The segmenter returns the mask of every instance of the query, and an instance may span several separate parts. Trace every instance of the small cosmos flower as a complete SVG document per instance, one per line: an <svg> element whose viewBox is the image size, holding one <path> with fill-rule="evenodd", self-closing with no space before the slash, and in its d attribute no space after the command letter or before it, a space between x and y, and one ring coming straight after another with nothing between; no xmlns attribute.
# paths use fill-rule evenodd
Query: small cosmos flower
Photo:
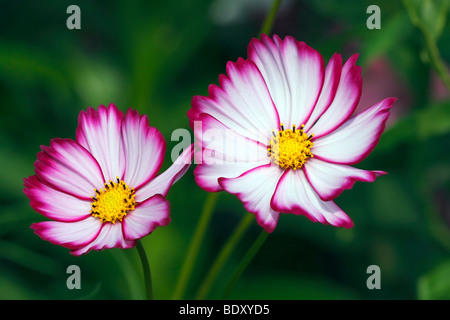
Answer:
<svg viewBox="0 0 450 320"><path fill-rule="evenodd" d="M268 232L274 231L281 212L304 215L313 221L340 227L353 227L353 222L333 201L343 190L352 188L356 180L370 182L387 172L362 170L351 166L363 160L374 148L379 140L395 98L386 98L360 114L352 116L358 104L362 90L361 67L356 65L357 54L353 55L343 65L341 55L334 53L326 67L322 56L316 50L289 36L284 39L262 35L261 39L252 39L248 48L248 60L239 58L237 62L228 62L225 75L219 75L219 85L209 85L208 96L194 96L188 115L200 151L195 154L197 166L194 172L197 184L208 192L224 191L237 195L249 212L255 214L258 223ZM215 137L208 137L208 132L216 132ZM223 138L217 137L217 132L222 132Z"/></svg>
<svg viewBox="0 0 450 320"><path fill-rule="evenodd" d="M163 136L157 129L149 126L147 116L139 114L130 108L125 115L112 104L108 108L102 105L96 110L90 107L85 111L80 112L75 141L68 139L52 139L49 146L42 146L35 163L35 175L24 179L24 192L30 200L31 205L37 212L52 220L32 224L31 227L38 236L54 244L71 249L71 253L77 256L93 250L101 250L109 248L129 248L135 246L135 240L143 237L154 231L156 227L166 225L171 221L169 203L165 198L171 185L183 176L191 164L192 147L187 148L174 163L164 172L156 176L163 163L166 146Z"/></svg>

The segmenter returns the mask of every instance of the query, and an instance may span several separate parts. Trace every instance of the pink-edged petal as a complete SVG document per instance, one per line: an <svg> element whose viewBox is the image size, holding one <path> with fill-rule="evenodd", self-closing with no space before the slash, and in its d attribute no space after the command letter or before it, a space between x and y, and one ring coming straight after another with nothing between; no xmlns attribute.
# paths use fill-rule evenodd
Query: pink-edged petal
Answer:
<svg viewBox="0 0 450 320"><path fill-rule="evenodd" d="M341 75L342 67L342 58L340 54L335 53L330 60L326 67L325 74L324 82L319 98L313 111L311 115L305 125L304 130L306 133L329 107L335 97L336 93L339 83Z"/></svg>
<svg viewBox="0 0 450 320"><path fill-rule="evenodd" d="M76 256L82 255L87 253L92 250L101 251L105 249L118 248L125 249L130 248L135 246L135 240L126 240L124 237L122 227L122 222L110 223L102 223L99 221L101 224L101 228L99 233L97 237L91 242L84 246L81 246L71 251L70 253Z"/></svg>
<svg viewBox="0 0 450 320"><path fill-rule="evenodd" d="M349 228L353 226L353 221L332 201L325 202L321 199L310 185L305 176L303 170L290 170L285 172L279 181L275 192L271 201L271 205L274 210L285 213L291 213L300 215L304 215L314 222L319 222L325 224L330 224L337 227L342 227Z"/></svg>
<svg viewBox="0 0 450 320"><path fill-rule="evenodd" d="M346 165L336 164L331 163L314 158L310 158L304 165L304 172L310 184L322 200L327 201L334 199L346 189L351 189L356 181L373 182L377 177L388 173L381 171L369 171L363 170Z"/></svg>
<svg viewBox="0 0 450 320"><path fill-rule="evenodd" d="M193 97L192 102L192 107L188 114L192 125L202 113L210 114L229 128L243 136L263 143L267 143L266 139L267 135L271 130L279 127L279 119L277 111L273 103L265 82L260 72L257 67L252 61L239 58L236 63L232 62L227 62L227 76L223 75L219 77L219 86L213 85L209 86L209 97L197 96Z"/></svg>
<svg viewBox="0 0 450 320"><path fill-rule="evenodd" d="M300 42L289 36L281 40L278 36L274 36L273 40L266 35L262 35L260 40L254 38L250 43L248 49L248 55L250 59L256 63L267 84L270 93L279 113L280 121L286 127L292 127L293 124L297 125L305 123L310 116L315 106L323 84L324 76L324 61L322 56L315 50L304 43Z"/></svg>
<svg viewBox="0 0 450 320"><path fill-rule="evenodd" d="M274 193L277 183L283 172L284 171L277 166L269 164L258 167L252 169L235 178L219 178L219 185L226 191L237 196L243 202L244 206L250 213L254 214L259 225L263 227L265 231L271 233L276 228L280 213L272 209L270 205L271 199Z"/></svg>
<svg viewBox="0 0 450 320"><path fill-rule="evenodd" d="M67 139L52 139L49 147L45 146L41 146L42 151L38 153L35 168L37 177L42 181L61 191L82 199L89 200L94 193L94 189L102 187L104 180L101 170L98 163L86 149L74 141Z"/></svg>
<svg viewBox="0 0 450 320"><path fill-rule="evenodd" d="M121 129L121 125L123 114L114 104L110 104L108 108L102 105L100 105L97 111L90 107L85 112L81 110L78 120L78 125L76 133L76 140L90 152L98 162L103 172L106 181L112 180L116 180L116 177L122 178L125 170L125 158L122 144Z"/></svg>
<svg viewBox="0 0 450 320"><path fill-rule="evenodd" d="M158 194L141 203L123 219L123 232L126 240L134 240L139 239L151 233L159 226L165 226L169 224L171 220L170 215L170 204L162 195Z"/></svg>
<svg viewBox="0 0 450 320"><path fill-rule="evenodd" d="M314 145L311 150L315 157L329 162L343 164L355 164L363 160L374 148L378 142L385 127L385 123L389 115L390 109L396 100L395 98L387 98L361 113L351 118L339 128L335 131L324 137L318 139L314 141Z"/></svg>
<svg viewBox="0 0 450 320"><path fill-rule="evenodd" d="M217 192L223 190L219 183L219 179L224 178L234 178L239 176L243 173L248 171L258 166L264 165L266 163L262 162L263 163L243 163L231 164L199 165L195 168L194 172L195 178L196 183L204 190L210 192Z"/></svg>
<svg viewBox="0 0 450 320"><path fill-rule="evenodd" d="M309 133L313 133L316 138L326 135L333 131L343 124L354 112L359 102L362 89L361 67L356 65L355 64L359 54L355 54L347 60L342 69L339 85L335 94L333 101L309 131Z"/></svg>
<svg viewBox="0 0 450 320"><path fill-rule="evenodd" d="M200 150L195 154L195 163L198 164L194 172L196 181L200 187L207 191L214 192L222 190L217 180L222 177L229 178L234 178L251 169L271 162L267 154L267 146L255 141L242 136L231 130L210 115L202 114L199 118L199 124L195 126L194 132L197 144Z"/></svg>
<svg viewBox="0 0 450 320"><path fill-rule="evenodd" d="M128 184L136 189L139 188L153 178L162 166L166 149L166 145L163 135L155 128L149 126L147 115L140 116L138 112L129 108L122 123L122 133L123 145L126 161L125 173L123 179Z"/></svg>
<svg viewBox="0 0 450 320"><path fill-rule="evenodd" d="M30 200L30 204L33 209L50 219L65 222L72 222L82 220L86 218L90 215L91 201L81 200L66 193L61 192L43 183L36 176L32 176L24 180L24 193Z"/></svg>
<svg viewBox="0 0 450 320"><path fill-rule="evenodd" d="M192 144L187 148L186 148L168 169L154 178L148 183L139 189L136 190L135 200L138 202L142 202L148 199L156 194L160 194L166 196L170 187L180 179L186 172L189 168L192 162L193 157L194 145Z"/></svg>
<svg viewBox="0 0 450 320"><path fill-rule="evenodd" d="M268 159L267 154L267 144L270 140L270 131L266 133L265 144L241 135L210 115L206 114L200 114L197 124L194 129L196 145L199 149L207 149L212 150L224 157L219 161L223 163L251 162L264 160ZM201 159L196 153L196 163L208 162L208 159ZM211 154L210 159L215 158L218 162L220 157Z"/></svg>
<svg viewBox="0 0 450 320"><path fill-rule="evenodd" d="M97 218L91 216L86 219L74 222L46 221L32 224L31 227L38 236L42 239L48 241L53 244L59 245L68 248L72 249L89 244L96 238L100 231L102 224Z"/></svg>

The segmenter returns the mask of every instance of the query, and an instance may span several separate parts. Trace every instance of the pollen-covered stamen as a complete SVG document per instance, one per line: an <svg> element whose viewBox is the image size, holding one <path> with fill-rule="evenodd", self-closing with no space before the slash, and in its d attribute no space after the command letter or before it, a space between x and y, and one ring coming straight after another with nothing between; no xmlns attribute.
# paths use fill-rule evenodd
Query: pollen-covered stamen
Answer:
<svg viewBox="0 0 450 320"><path fill-rule="evenodd" d="M117 182L109 181L109 183L105 183L105 188L100 190L95 189L96 197L92 197L91 212L92 216L99 218L101 222L110 222L115 223L117 220L122 221L123 217L127 215L130 211L134 210L136 203L134 199L135 195L134 188L130 188L125 182L117 178Z"/></svg>
<svg viewBox="0 0 450 320"><path fill-rule="evenodd" d="M272 162L284 169L293 169L295 170L301 168L308 158L314 157L310 150L314 143L310 141L314 136L312 133L309 137L303 130L304 126L303 124L299 130L294 124L291 131L291 129L284 130L283 124L280 124L281 130L276 134L272 131L273 136L270 141L270 146L268 146L268 155Z"/></svg>

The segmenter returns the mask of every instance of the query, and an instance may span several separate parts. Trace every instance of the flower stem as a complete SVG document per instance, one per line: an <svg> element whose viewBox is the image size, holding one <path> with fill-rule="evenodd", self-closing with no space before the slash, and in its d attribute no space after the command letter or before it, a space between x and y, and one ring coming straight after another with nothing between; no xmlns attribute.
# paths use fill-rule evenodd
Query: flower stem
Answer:
<svg viewBox="0 0 450 320"><path fill-rule="evenodd" d="M431 65L435 70L448 90L450 90L450 74L440 54L439 49L437 45L436 40L427 26L423 23L418 14L413 4L410 0L403 0L404 5L412 23L422 32L430 61Z"/></svg>
<svg viewBox="0 0 450 320"><path fill-rule="evenodd" d="M150 267L145 251L145 250L140 240L136 240L136 246L142 265L144 276L145 286L146 292L146 296L148 300L153 300L153 294L152 283Z"/></svg>
<svg viewBox="0 0 450 320"><path fill-rule="evenodd" d="M263 24L263 26L260 32L260 36L262 34L269 34L272 28L275 18L276 14L281 3L281 0L274 0L274 2L273 2L270 10Z"/></svg>
<svg viewBox="0 0 450 320"><path fill-rule="evenodd" d="M177 300L182 299L192 272L194 264L198 255L199 250L203 240L214 210L218 197L218 193L208 193L207 198L202 211L200 219L198 223L192 239L187 252L185 258L177 283L172 299Z"/></svg>
<svg viewBox="0 0 450 320"><path fill-rule="evenodd" d="M253 259L263 245L269 234L263 229L262 231L252 246L243 258L233 274L225 290L222 298L223 300L227 299L231 291L234 287L237 281L240 277L246 268Z"/></svg>
<svg viewBox="0 0 450 320"><path fill-rule="evenodd" d="M201 300L205 298L209 292L215 280L222 269L225 263L234 250L236 246L239 242L251 224L255 217L251 214L246 214L241 220L239 224L228 239L210 269L197 294L196 299Z"/></svg>
<svg viewBox="0 0 450 320"><path fill-rule="evenodd" d="M205 298L209 292L217 276L221 270L238 243L245 233L253 220L253 214L246 214L231 235L220 252L210 269L196 296L197 300ZM276 14L281 3L281 0L274 0L270 10L264 22L259 35L264 34L269 34L272 28ZM242 267L241 274L258 250L256 250L250 258L249 253L245 257L249 256L245 266ZM235 282L239 277L237 275Z"/></svg>

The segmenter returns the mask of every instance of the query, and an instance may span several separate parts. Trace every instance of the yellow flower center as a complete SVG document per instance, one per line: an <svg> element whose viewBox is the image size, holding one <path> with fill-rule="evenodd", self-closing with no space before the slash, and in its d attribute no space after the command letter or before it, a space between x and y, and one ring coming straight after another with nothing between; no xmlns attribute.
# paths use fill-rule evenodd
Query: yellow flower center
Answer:
<svg viewBox="0 0 450 320"><path fill-rule="evenodd" d="M273 130L272 133L273 136L268 147L269 156L272 162L278 165L285 170L290 169L295 170L301 168L308 158L314 157L310 150L313 145L314 144L310 141L314 135L312 134L309 136L303 132L303 124L300 129L296 129L295 125L293 125L293 129L284 130L283 124L281 124L281 130L276 134Z"/></svg>
<svg viewBox="0 0 450 320"><path fill-rule="evenodd" d="M134 189L129 187L125 182L117 178L117 182L109 181L109 183L105 183L105 187L100 190L94 189L96 195L92 199L91 208L92 206L91 212L92 216L99 218L101 222L110 222L115 223L117 220L122 221L123 217L130 211L134 210L136 203L134 199L135 195Z"/></svg>

